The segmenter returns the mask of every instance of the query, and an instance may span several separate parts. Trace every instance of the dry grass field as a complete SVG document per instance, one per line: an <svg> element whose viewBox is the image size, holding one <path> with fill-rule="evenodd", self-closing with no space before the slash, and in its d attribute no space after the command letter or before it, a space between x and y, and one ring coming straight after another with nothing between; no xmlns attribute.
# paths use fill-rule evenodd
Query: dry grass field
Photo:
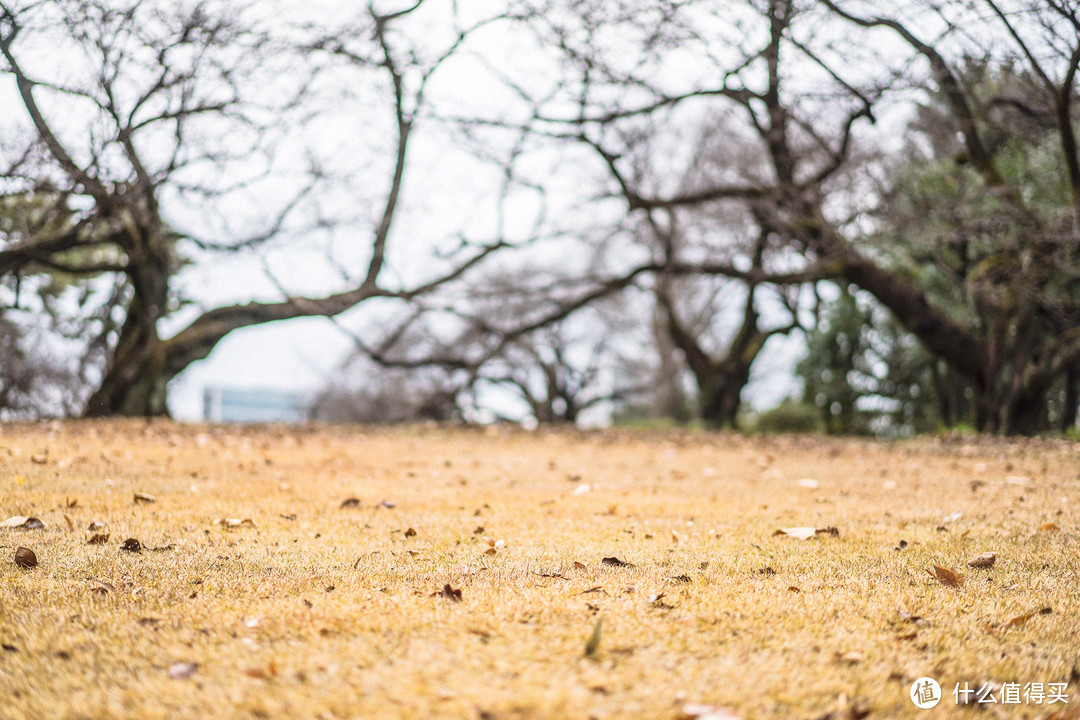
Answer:
<svg viewBox="0 0 1080 720"><path fill-rule="evenodd" d="M1080 444L926 439L896 443L722 434L528 432L416 428L392 430L204 427L158 422L0 425L0 521L22 527L0 527L0 718L704 718L1080 718ZM941 683L941 703L920 711L908 696L914 680L928 675ZM953 691L986 683L995 705ZM991 567L970 567L968 561L985 552L996 553Z"/></svg>

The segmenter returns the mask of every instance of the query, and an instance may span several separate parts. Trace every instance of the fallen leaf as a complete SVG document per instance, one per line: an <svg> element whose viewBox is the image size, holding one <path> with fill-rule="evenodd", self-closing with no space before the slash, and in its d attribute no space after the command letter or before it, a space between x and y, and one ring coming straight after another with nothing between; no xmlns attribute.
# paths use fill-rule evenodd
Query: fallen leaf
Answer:
<svg viewBox="0 0 1080 720"><path fill-rule="evenodd" d="M139 492L135 492L133 495L133 502L136 504L148 504L157 502L154 496L145 493Z"/></svg>
<svg viewBox="0 0 1080 720"><path fill-rule="evenodd" d="M535 572L534 570L533 574L541 577L550 578L567 579L562 573L557 571L549 572Z"/></svg>
<svg viewBox="0 0 1080 720"><path fill-rule="evenodd" d="M162 622L162 618L152 617L142 617L137 621L138 625L145 627L156 627Z"/></svg>
<svg viewBox="0 0 1080 720"><path fill-rule="evenodd" d="M776 571L770 566L766 566L757 570L757 574L768 577L770 577L776 574Z"/></svg>
<svg viewBox="0 0 1080 720"><path fill-rule="evenodd" d="M110 534L106 533L98 533L100 534L95 534L87 540L87 545L102 545L106 544L109 540Z"/></svg>
<svg viewBox="0 0 1080 720"><path fill-rule="evenodd" d="M595 586L593 587L579 592L575 595L588 594L599 593L607 596L608 594L604 588L600 586Z"/></svg>
<svg viewBox="0 0 1080 720"><path fill-rule="evenodd" d="M297 519L297 515L294 513L289 514L279 514L279 517L288 521L294 521Z"/></svg>
<svg viewBox="0 0 1080 720"><path fill-rule="evenodd" d="M407 537L414 537L417 535L417 531L414 528L410 527L404 532L404 536Z"/></svg>
<svg viewBox="0 0 1080 720"><path fill-rule="evenodd" d="M581 562L575 561L573 564L573 568L576 569L586 569L587 566Z"/></svg>
<svg viewBox="0 0 1080 720"><path fill-rule="evenodd" d="M606 557L602 559L602 564L614 567L637 567L634 564L621 560L613 556L611 557Z"/></svg>
<svg viewBox="0 0 1080 720"><path fill-rule="evenodd" d="M1037 529L1041 532L1052 532L1059 531L1060 527L1056 523L1052 522L1046 522Z"/></svg>
<svg viewBox="0 0 1080 720"><path fill-rule="evenodd" d="M34 529L43 529L45 526L41 520L35 517L23 516L12 516L1 522L0 527L5 528Z"/></svg>
<svg viewBox="0 0 1080 720"><path fill-rule="evenodd" d="M78 503L78 499L76 498L71 498L73 499L68 499L66 502L66 507L68 508L72 508L76 507Z"/></svg>
<svg viewBox="0 0 1080 720"><path fill-rule="evenodd" d="M679 583L687 583L691 582L691 578L685 574L679 575L670 575L666 576L669 581Z"/></svg>
<svg viewBox="0 0 1080 720"><path fill-rule="evenodd" d="M95 594L104 595L115 592L116 588L113 584L95 579L91 579L91 584L90 592Z"/></svg>
<svg viewBox="0 0 1080 720"><path fill-rule="evenodd" d="M923 627L929 623L921 616L914 615L901 608L897 608L897 611L903 621L913 623Z"/></svg>
<svg viewBox="0 0 1080 720"><path fill-rule="evenodd" d="M964 581L963 575L955 571L936 564L934 564L934 571L927 570L928 574L946 586L955 588L961 586Z"/></svg>
<svg viewBox="0 0 1080 720"><path fill-rule="evenodd" d="M793 585L789 585L787 589L789 592L800 593L802 592L801 588L798 587Z"/></svg>
<svg viewBox="0 0 1080 720"><path fill-rule="evenodd" d="M816 528L812 527L794 527L790 528L780 529L774 532L774 536L779 535L783 535L803 540L809 539L815 536L816 532Z"/></svg>
<svg viewBox="0 0 1080 720"><path fill-rule="evenodd" d="M902 539L893 549L896 551L901 551L905 550L908 546L908 542Z"/></svg>
<svg viewBox="0 0 1080 720"><path fill-rule="evenodd" d="M680 709L679 720L741 720L740 716L736 715L733 711L723 708L701 704L686 704Z"/></svg>
<svg viewBox="0 0 1080 720"><path fill-rule="evenodd" d="M94 520L88 525L87 530L91 532L102 530L107 526L103 521L98 520Z"/></svg>
<svg viewBox="0 0 1080 720"><path fill-rule="evenodd" d="M700 571L701 570L706 570L709 566L709 561L702 561L699 566Z"/></svg>
<svg viewBox="0 0 1080 720"><path fill-rule="evenodd" d="M75 524L69 516L65 514L64 519L69 531L72 532L75 530Z"/></svg>
<svg viewBox="0 0 1080 720"><path fill-rule="evenodd" d="M143 548L143 547L139 540L132 538L128 538L121 544L121 549L128 552L137 553L141 553Z"/></svg>
<svg viewBox="0 0 1080 720"><path fill-rule="evenodd" d="M863 653L856 651L852 651L842 654L836 652L836 658L838 662L849 664L856 664L860 662L864 659Z"/></svg>
<svg viewBox="0 0 1080 720"><path fill-rule="evenodd" d="M11 652L16 653L20 652L18 648L12 645L3 642L0 646L6 652Z"/></svg>
<svg viewBox="0 0 1080 720"><path fill-rule="evenodd" d="M30 458L31 462L35 464L46 464L48 461L47 453L41 454L35 455Z"/></svg>
<svg viewBox="0 0 1080 720"><path fill-rule="evenodd" d="M380 504L383 508L392 509L396 507L396 503L387 500L383 500Z"/></svg>
<svg viewBox="0 0 1080 720"><path fill-rule="evenodd" d="M488 547L490 548L485 549L482 554L489 556L493 556L497 554L498 551L493 547Z"/></svg>
<svg viewBox="0 0 1080 720"><path fill-rule="evenodd" d="M233 529L247 527L255 527L255 523L249 518L240 519L236 518L220 518L222 519L215 520L213 524L222 526L228 529Z"/></svg>
<svg viewBox="0 0 1080 720"><path fill-rule="evenodd" d="M996 555L994 552L988 551L975 556L968 561L968 566L976 568L990 568L996 563Z"/></svg>
<svg viewBox="0 0 1080 720"><path fill-rule="evenodd" d="M1051 614L1053 612L1051 607L1047 606L1037 610L1022 614L1012 618L994 628L988 624L987 629L991 631L995 630L1002 631L1017 627L1023 626L1031 619L1037 615Z"/></svg>
<svg viewBox="0 0 1080 720"><path fill-rule="evenodd" d="M442 589L431 594L432 597L442 597L455 602L462 602L462 590L453 588L450 584L445 584Z"/></svg>
<svg viewBox="0 0 1080 720"><path fill-rule="evenodd" d="M267 681L277 676L278 672L276 665L272 660L266 668L259 667L246 669L243 673L248 677L255 679Z"/></svg>
<svg viewBox="0 0 1080 720"><path fill-rule="evenodd" d="M35 553L28 548L19 546L14 554L14 561L17 566L26 569L37 567L39 563Z"/></svg>
<svg viewBox="0 0 1080 720"><path fill-rule="evenodd" d="M356 497L350 497L341 502L339 509L343 509L359 507L361 503L360 499Z"/></svg>
<svg viewBox="0 0 1080 720"><path fill-rule="evenodd" d="M602 623L602 619L598 619L594 626L593 630L585 646L584 653L585 657L590 657L594 655L598 649L600 644L602 635L601 631Z"/></svg>
<svg viewBox="0 0 1080 720"><path fill-rule="evenodd" d="M177 680L181 680L189 678L198 670L198 663L176 662L169 667L168 674L171 679Z"/></svg>

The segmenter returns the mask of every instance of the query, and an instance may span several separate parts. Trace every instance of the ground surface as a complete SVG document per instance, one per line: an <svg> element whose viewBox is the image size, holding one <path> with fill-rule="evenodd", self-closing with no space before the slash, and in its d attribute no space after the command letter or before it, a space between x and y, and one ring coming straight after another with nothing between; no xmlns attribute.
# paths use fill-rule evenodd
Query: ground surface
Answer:
<svg viewBox="0 0 1080 720"><path fill-rule="evenodd" d="M924 439L900 444L726 435L528 433L414 429L390 431L222 428L131 422L0 426L0 521L11 516L38 517L45 527L0 529L0 718L318 717L323 718L679 718L1080 717L1077 675L1080 664L1080 445L1062 443ZM935 709L919 711L908 697L912 682L927 675L939 681L944 699ZM952 691L987 681L998 704L959 708ZM792 527L835 528L806 540L774 532ZM966 576L957 588L930 574L936 564ZM987 550L997 553L992 568L968 568L968 559ZM19 567L13 560L20 545L36 553L37 567ZM122 549L133 537L142 552ZM1062 690L1070 703L1049 701Z"/></svg>

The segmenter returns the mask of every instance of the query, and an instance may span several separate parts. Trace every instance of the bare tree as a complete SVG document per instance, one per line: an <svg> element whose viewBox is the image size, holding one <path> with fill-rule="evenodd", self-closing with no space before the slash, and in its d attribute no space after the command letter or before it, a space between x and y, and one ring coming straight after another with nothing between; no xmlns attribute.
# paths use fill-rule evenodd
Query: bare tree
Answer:
<svg viewBox="0 0 1080 720"><path fill-rule="evenodd" d="M24 121L0 150L0 192L34 210L0 234L0 277L31 278L60 272L86 286L107 287L98 322L86 328L104 355L100 378L83 411L88 415L158 415L166 413L167 383L237 328L303 316L334 316L374 298L412 298L457 277L500 245L464 246L451 261L410 286L382 280L408 170L410 144L425 110L429 80L487 18L465 24L451 11L439 48L412 41L401 28L433 3L417 2L403 9L381 12L372 2L361 19L330 29L308 23L285 29L268 4L219 2L186 3L96 0L0 3L0 71L15 80ZM175 280L188 257L201 253L250 251L329 230L337 221L312 199L331 179L314 150L307 154L307 167L283 164L283 156L304 157L304 123L320 110L313 100L340 67L352 68L384 90L367 112L386 113L390 150L381 194L361 242L369 249L362 270L346 272L339 291L301 296L281 288L282 299L198 309L193 315ZM235 214L247 202L266 207L241 233L179 209L184 206ZM168 338L161 335L165 320L181 327ZM57 59L77 56L79 72Z"/></svg>
<svg viewBox="0 0 1080 720"><path fill-rule="evenodd" d="M654 220L659 212L736 206L751 214L769 240L762 268L721 254L659 257L656 264L681 273L712 273L779 283L830 277L857 284L875 296L928 350L970 379L976 394L976 425L983 430L1009 433L1037 431L1045 426L1047 393L1080 359L1080 329L1076 307L1076 210L1080 175L1072 111L1080 49L1076 9L1064 2L909 3L902 14L884 14L872 3L718 0L701 3L644 3L626 0L606 4L557 3L536 11L546 19L532 24L547 43L562 50L564 73L550 98L538 96L535 114L540 131L591 148L629 212ZM923 283L876 239L870 217L881 194L860 166L857 139L876 119L887 92L936 87L965 145L965 158L997 203L998 230L1009 228L969 282L976 313L958 315L948 300ZM993 148L959 68L973 54L1025 67L1052 115L1058 166L1063 170L1073 197L1064 209L1037 208L1005 170L1007 146ZM679 162L688 145L677 130L712 117L716 144L742 145L754 160L720 163L688 185ZM898 35L928 69L924 78L910 57L891 58L882 33ZM659 147L673 172L641 172L643 154Z"/></svg>

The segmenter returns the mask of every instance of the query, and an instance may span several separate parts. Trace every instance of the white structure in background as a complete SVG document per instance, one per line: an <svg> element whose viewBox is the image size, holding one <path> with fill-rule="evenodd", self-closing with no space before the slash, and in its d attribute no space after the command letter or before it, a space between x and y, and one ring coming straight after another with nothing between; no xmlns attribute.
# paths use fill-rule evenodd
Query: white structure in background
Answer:
<svg viewBox="0 0 1080 720"><path fill-rule="evenodd" d="M204 389L203 398L203 420L210 422L235 423L300 423L308 419L308 406L311 400L305 394L278 390L270 388L233 388L217 386L209 386Z"/></svg>

